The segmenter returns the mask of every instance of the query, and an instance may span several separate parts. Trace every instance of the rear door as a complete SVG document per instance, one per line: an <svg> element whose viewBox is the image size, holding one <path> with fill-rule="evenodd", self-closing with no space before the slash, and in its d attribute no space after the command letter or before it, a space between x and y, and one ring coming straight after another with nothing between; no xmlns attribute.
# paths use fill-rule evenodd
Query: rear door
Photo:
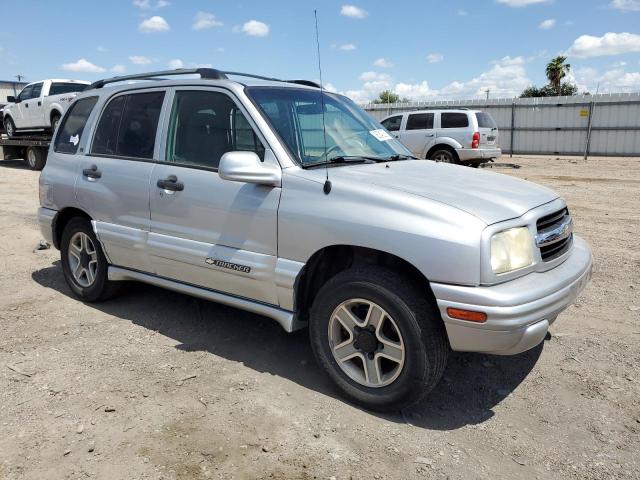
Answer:
<svg viewBox="0 0 640 480"><path fill-rule="evenodd" d="M427 113L412 113L408 114L404 128L400 133L400 141L418 158L425 158L426 154L435 141L434 116L432 111Z"/></svg>
<svg viewBox="0 0 640 480"><path fill-rule="evenodd" d="M110 98L102 107L100 117L94 130L89 152L81 158L80 175L76 185L77 198L80 205L94 220L94 228L111 264L148 272L153 271L146 250L150 221L149 198L149 184L158 150L157 132L166 93L162 88L120 93Z"/></svg>
<svg viewBox="0 0 640 480"><path fill-rule="evenodd" d="M438 130L438 136L452 138L462 145L463 148L471 148L473 133L467 112L445 112L440 112L440 126Z"/></svg>
<svg viewBox="0 0 640 480"><path fill-rule="evenodd" d="M278 164L272 152L264 147L265 143L238 100L221 88L184 88L175 89L164 144L162 161L155 167L151 180L151 232L149 238L149 250L157 275L210 289L275 305L278 301L274 277L277 257L277 210L280 197L280 188L223 180L218 174L218 166L223 153L240 150L255 152L263 161Z"/></svg>
<svg viewBox="0 0 640 480"><path fill-rule="evenodd" d="M31 128L44 126L44 117L42 105L43 93L43 82L39 82L34 84L31 92L30 99L25 102L25 105L28 116L28 124Z"/></svg>
<svg viewBox="0 0 640 480"><path fill-rule="evenodd" d="M483 146L492 147L498 144L498 131L496 123L490 114L483 112L475 112L475 116L477 120L478 128L480 135L480 145Z"/></svg>

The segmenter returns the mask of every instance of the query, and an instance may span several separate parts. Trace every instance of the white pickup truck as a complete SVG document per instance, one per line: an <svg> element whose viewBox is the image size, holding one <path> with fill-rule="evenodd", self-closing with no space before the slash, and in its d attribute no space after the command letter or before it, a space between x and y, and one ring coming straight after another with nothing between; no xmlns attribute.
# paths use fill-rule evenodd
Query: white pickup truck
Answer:
<svg viewBox="0 0 640 480"><path fill-rule="evenodd" d="M83 90L89 82L76 80L58 79L50 79L27 84L17 97L10 96L6 99L10 102L4 107L2 120L8 137L13 137L18 130L25 131L55 130L56 125L68 107L74 100L78 92Z"/></svg>

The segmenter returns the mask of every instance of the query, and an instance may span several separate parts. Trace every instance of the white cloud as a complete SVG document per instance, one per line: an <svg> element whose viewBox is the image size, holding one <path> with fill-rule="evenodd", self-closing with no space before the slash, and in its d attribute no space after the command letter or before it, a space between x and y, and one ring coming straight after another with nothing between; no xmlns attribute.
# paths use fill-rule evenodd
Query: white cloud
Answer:
<svg viewBox="0 0 640 480"><path fill-rule="evenodd" d="M241 26L237 26L233 28L233 32L242 32L250 36L263 37L269 35L270 28L268 24L255 20L250 20Z"/></svg>
<svg viewBox="0 0 640 480"><path fill-rule="evenodd" d="M623 33L615 33L609 32L600 37L587 35L583 35L576 39L570 48L567 53L574 56L583 58L610 55L616 55L628 53L640 52L640 35L625 32Z"/></svg>
<svg viewBox="0 0 640 480"><path fill-rule="evenodd" d="M168 67L171 69L177 69L184 68L184 64L182 60L180 59L173 59L168 62Z"/></svg>
<svg viewBox="0 0 640 480"><path fill-rule="evenodd" d="M542 29L546 30L550 29L554 27L556 23L556 19L546 19L539 24L539 28Z"/></svg>
<svg viewBox="0 0 640 480"><path fill-rule="evenodd" d="M152 4L151 0L133 0L133 5L143 10L160 9L170 5L170 2L166 0L157 0L155 4Z"/></svg>
<svg viewBox="0 0 640 480"><path fill-rule="evenodd" d="M111 68L111 72L120 74L125 72L126 71L126 67L124 65L120 64L116 64Z"/></svg>
<svg viewBox="0 0 640 480"><path fill-rule="evenodd" d="M96 65L90 62L83 57L75 62L62 64L60 68L63 70L72 72L93 73L101 73L105 71L105 68Z"/></svg>
<svg viewBox="0 0 640 480"><path fill-rule="evenodd" d="M340 50L347 51L352 51L356 49L357 47L352 43L346 43L348 44L343 44L338 47Z"/></svg>
<svg viewBox="0 0 640 480"><path fill-rule="evenodd" d="M380 68L390 68L394 66L394 64L390 61L384 58L378 58L378 59L374 61L373 65Z"/></svg>
<svg viewBox="0 0 640 480"><path fill-rule="evenodd" d="M362 73L359 78L364 81L387 81L391 79L389 75L385 73L381 73L373 71L368 71Z"/></svg>
<svg viewBox="0 0 640 480"><path fill-rule="evenodd" d="M161 32L170 30L170 26L164 18L160 16L153 16L149 18L142 21L139 25L138 30L144 33Z"/></svg>
<svg viewBox="0 0 640 480"><path fill-rule="evenodd" d="M636 92L640 91L640 72L628 72L623 68L616 68L607 71L601 74L595 69L590 67L578 68L572 73L576 76L572 79L578 86L580 91L588 91L594 94L599 86L599 93L621 93Z"/></svg>
<svg viewBox="0 0 640 480"><path fill-rule="evenodd" d="M192 28L195 30L200 30L221 26L224 24L217 20L214 14L206 12L200 11L196 14Z"/></svg>
<svg viewBox="0 0 640 480"><path fill-rule="evenodd" d="M525 7L529 5L545 3L549 3L553 0L496 0L500 3L506 5L510 7L517 7L515 8Z"/></svg>
<svg viewBox="0 0 640 480"><path fill-rule="evenodd" d="M138 65L145 65L153 63L153 62L150 58L143 56L129 56L128 59L129 59L131 63Z"/></svg>
<svg viewBox="0 0 640 480"><path fill-rule="evenodd" d="M416 84L397 83L393 91L402 98L406 97L412 100L427 100L425 99L436 97L438 94L437 90L432 90L429 86L426 80Z"/></svg>
<svg viewBox="0 0 640 480"><path fill-rule="evenodd" d="M625 11L640 11L640 0L612 0L609 5L613 8Z"/></svg>
<svg viewBox="0 0 640 480"><path fill-rule="evenodd" d="M368 16L368 12L361 8L354 5L346 4L342 5L340 13L344 16L351 18L358 19L363 19Z"/></svg>
<svg viewBox="0 0 640 480"><path fill-rule="evenodd" d="M466 10L462 9L458 9L457 11L457 15L460 16L467 16L468 14L468 12Z"/></svg>
<svg viewBox="0 0 640 480"><path fill-rule="evenodd" d="M98 52L105 53L109 51L106 47L102 46L98 46L96 49Z"/></svg>
<svg viewBox="0 0 640 480"><path fill-rule="evenodd" d="M430 63L438 63L442 61L443 61L444 57L442 54L438 53L431 53L427 55L427 61Z"/></svg>

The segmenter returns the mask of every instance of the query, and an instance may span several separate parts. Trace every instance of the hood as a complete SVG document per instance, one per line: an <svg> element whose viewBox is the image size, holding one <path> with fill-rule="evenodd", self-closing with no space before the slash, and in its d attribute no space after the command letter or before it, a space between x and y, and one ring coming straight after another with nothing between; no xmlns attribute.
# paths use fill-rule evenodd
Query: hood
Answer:
<svg viewBox="0 0 640 480"><path fill-rule="evenodd" d="M413 194L457 208L477 217L488 225L519 217L531 209L554 200L559 197L554 191L536 184L510 176L462 166L419 160L372 164L361 164L341 166L329 169L329 179L337 183L347 182L359 182Z"/></svg>

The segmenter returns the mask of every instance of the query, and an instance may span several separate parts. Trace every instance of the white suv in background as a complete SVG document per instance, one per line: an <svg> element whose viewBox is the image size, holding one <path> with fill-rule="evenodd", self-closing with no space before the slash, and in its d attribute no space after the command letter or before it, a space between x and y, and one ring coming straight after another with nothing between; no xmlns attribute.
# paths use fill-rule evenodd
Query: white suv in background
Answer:
<svg viewBox="0 0 640 480"><path fill-rule="evenodd" d="M499 158L502 154L498 142L498 129L494 120L490 114L476 110L455 109L429 110L399 113L387 117L381 121L382 125L405 145L415 157L449 163L466 164L476 166L480 163Z"/></svg>

